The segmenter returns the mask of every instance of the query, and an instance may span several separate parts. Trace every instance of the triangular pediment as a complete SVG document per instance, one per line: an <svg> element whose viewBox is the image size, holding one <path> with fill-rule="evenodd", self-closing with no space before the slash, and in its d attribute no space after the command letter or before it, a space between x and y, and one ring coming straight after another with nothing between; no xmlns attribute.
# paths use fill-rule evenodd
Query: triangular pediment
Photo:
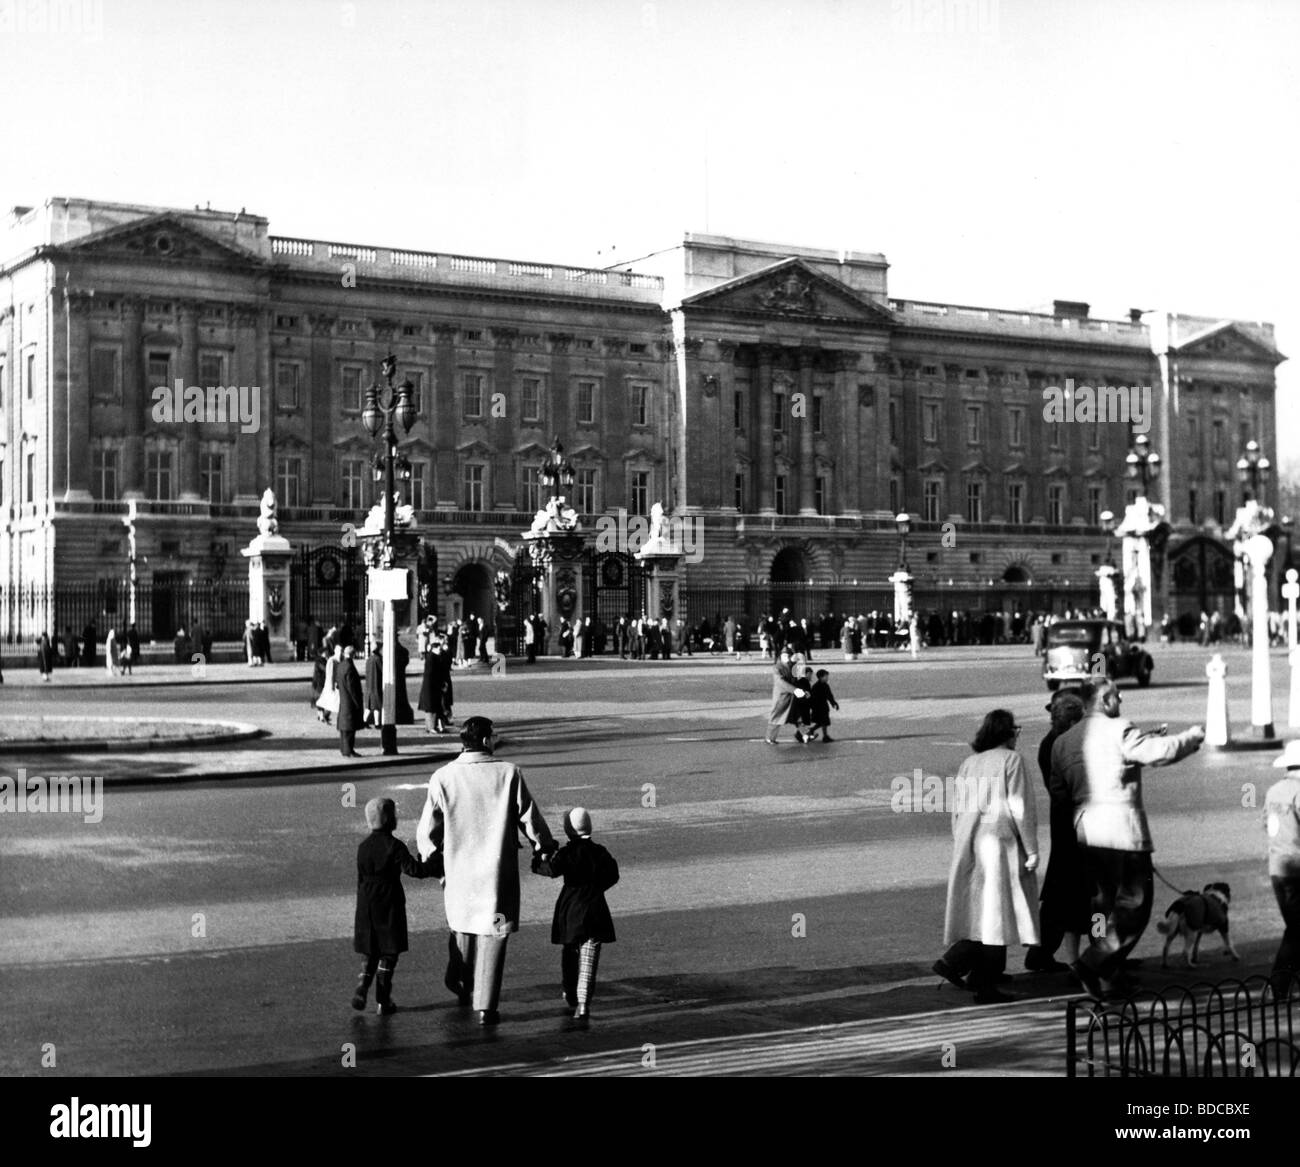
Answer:
<svg viewBox="0 0 1300 1167"><path fill-rule="evenodd" d="M466 456L491 457L494 453L494 448L479 439L474 440L461 444L456 448L459 454Z"/></svg>
<svg viewBox="0 0 1300 1167"><path fill-rule="evenodd" d="M202 232L172 213L162 213L104 230L63 245L60 249L86 258L143 261L159 264L212 264L262 267L265 263L259 256Z"/></svg>
<svg viewBox="0 0 1300 1167"><path fill-rule="evenodd" d="M1194 333L1170 346L1170 350L1184 357L1191 356L1230 360L1234 359L1263 360L1275 365L1286 359L1270 340L1247 329L1236 321L1222 321Z"/></svg>
<svg viewBox="0 0 1300 1167"><path fill-rule="evenodd" d="M838 321L883 328L893 327L894 316L885 308L842 283L824 274L798 258L788 258L752 274L733 279L682 300L683 308L700 308L737 315L776 318Z"/></svg>

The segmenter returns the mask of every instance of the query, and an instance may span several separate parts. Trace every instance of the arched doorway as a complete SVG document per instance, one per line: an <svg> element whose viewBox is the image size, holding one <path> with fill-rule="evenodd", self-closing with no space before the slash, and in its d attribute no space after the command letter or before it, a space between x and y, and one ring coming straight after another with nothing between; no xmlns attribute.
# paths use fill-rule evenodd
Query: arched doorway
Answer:
<svg viewBox="0 0 1300 1167"><path fill-rule="evenodd" d="M1032 582L1029 572L1023 567L1019 565L1011 565L1006 568L1002 576L1003 582L1014 584L1027 584Z"/></svg>
<svg viewBox="0 0 1300 1167"><path fill-rule="evenodd" d="M796 619L807 617L806 604L807 582L810 576L806 556L800 548L787 547L780 550L774 558L770 570L771 589L770 594L770 607L773 614L779 614L786 607Z"/></svg>
<svg viewBox="0 0 1300 1167"><path fill-rule="evenodd" d="M463 618L474 614L486 628L495 628L495 595L492 576L488 566L480 562L468 562L459 567L452 581L452 591L462 598L461 611Z"/></svg>

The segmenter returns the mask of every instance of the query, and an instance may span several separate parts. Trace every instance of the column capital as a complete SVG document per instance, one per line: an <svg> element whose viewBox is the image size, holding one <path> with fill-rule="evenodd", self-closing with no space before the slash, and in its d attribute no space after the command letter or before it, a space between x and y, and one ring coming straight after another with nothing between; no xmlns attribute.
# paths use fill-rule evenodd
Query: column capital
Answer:
<svg viewBox="0 0 1300 1167"><path fill-rule="evenodd" d="M726 339L720 338L717 342L718 351L720 360L728 362L734 362L740 347L739 342L731 339Z"/></svg>
<svg viewBox="0 0 1300 1167"><path fill-rule="evenodd" d="M500 349L509 350L513 349L518 335L518 329L506 327L494 327L490 331L495 346Z"/></svg>
<svg viewBox="0 0 1300 1167"><path fill-rule="evenodd" d="M569 333L564 333L557 332L548 334L552 352L557 353L563 353L568 352L572 345L574 340L573 334Z"/></svg>
<svg viewBox="0 0 1300 1167"><path fill-rule="evenodd" d="M391 341L395 337L399 323L396 319L384 318L371 318L370 323L376 340L385 341Z"/></svg>
<svg viewBox="0 0 1300 1167"><path fill-rule="evenodd" d="M326 336L330 335L337 321L337 316L329 314L309 314L307 318L310 331L312 336Z"/></svg>

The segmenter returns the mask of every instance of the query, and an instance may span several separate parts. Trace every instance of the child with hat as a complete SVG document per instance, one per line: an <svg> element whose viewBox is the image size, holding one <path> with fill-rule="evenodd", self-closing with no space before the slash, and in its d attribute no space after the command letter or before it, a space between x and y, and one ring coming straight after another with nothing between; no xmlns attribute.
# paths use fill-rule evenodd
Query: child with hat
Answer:
<svg viewBox="0 0 1300 1167"><path fill-rule="evenodd" d="M602 944L615 942L614 928L604 893L619 881L618 864L605 848L591 840L592 827L590 814L580 806L568 812L563 826L570 843L548 855L540 853L533 857L532 872L553 878L563 877L564 885L557 901L553 920L552 943L562 945L562 978L564 998L579 1022L587 1019Z"/></svg>
<svg viewBox="0 0 1300 1167"><path fill-rule="evenodd" d="M419 878L442 875L440 854L423 861L412 855L405 844L393 837L397 822L395 802L387 798L374 798L365 805L365 818L371 832L357 849L358 882L354 934L354 950L367 956L352 1002L353 1009L364 1010L370 985L374 979L377 1012L384 1015L396 1011L391 996L392 981L399 954L408 950L407 919L401 877L403 873Z"/></svg>
<svg viewBox="0 0 1300 1167"><path fill-rule="evenodd" d="M838 712L839 706L832 692L827 679L829 675L828 670L821 669L816 671L816 682L812 685L809 695L809 714L812 725L807 734L807 740L815 740L818 730L822 731L822 742L830 742L834 739L829 736L830 710L831 706Z"/></svg>

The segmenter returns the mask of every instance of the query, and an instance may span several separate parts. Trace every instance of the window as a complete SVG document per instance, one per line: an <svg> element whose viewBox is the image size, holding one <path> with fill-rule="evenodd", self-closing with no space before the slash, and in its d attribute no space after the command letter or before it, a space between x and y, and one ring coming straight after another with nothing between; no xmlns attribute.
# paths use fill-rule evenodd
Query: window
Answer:
<svg viewBox="0 0 1300 1167"><path fill-rule="evenodd" d="M823 427L824 397L820 394L814 394L813 399L813 410L812 417L814 433L819 434L824 432Z"/></svg>
<svg viewBox="0 0 1300 1167"><path fill-rule="evenodd" d="M1214 500L1215 520L1221 527L1227 524L1227 492L1223 489L1216 489L1214 492Z"/></svg>
<svg viewBox="0 0 1300 1167"><path fill-rule="evenodd" d="M976 481L967 482L966 493L966 518L969 523L983 523L983 483Z"/></svg>
<svg viewBox="0 0 1300 1167"><path fill-rule="evenodd" d="M785 393L778 392L773 395L773 412L772 427L775 434L785 433L786 400Z"/></svg>
<svg viewBox="0 0 1300 1167"><path fill-rule="evenodd" d="M940 518L941 502L941 481L932 479L923 482L922 509L922 520L928 522L938 522Z"/></svg>
<svg viewBox="0 0 1300 1167"><path fill-rule="evenodd" d="M296 507L300 505L302 459L296 455L277 458L275 474L277 500L282 507Z"/></svg>
<svg viewBox="0 0 1300 1167"><path fill-rule="evenodd" d="M746 511L744 472L736 471L734 478L734 485L735 495L734 504L737 511L743 513Z"/></svg>
<svg viewBox="0 0 1300 1167"><path fill-rule="evenodd" d="M1061 484L1053 484L1048 486L1047 493L1047 520L1050 525L1061 525L1064 521L1064 495L1065 487Z"/></svg>
<svg viewBox="0 0 1300 1167"><path fill-rule="evenodd" d="M898 420L897 403L896 399L891 398L888 405L888 426L890 442L894 444L898 443Z"/></svg>
<svg viewBox="0 0 1300 1167"><path fill-rule="evenodd" d="M629 488L629 510L632 515L649 515L649 483L650 475L648 471L639 470L631 472Z"/></svg>
<svg viewBox="0 0 1300 1167"><path fill-rule="evenodd" d="M966 416L966 439L969 444L979 444L982 440L982 428L983 407L979 405L967 405L965 410Z"/></svg>
<svg viewBox="0 0 1300 1167"><path fill-rule="evenodd" d="M364 377L365 371L363 367L355 365L343 365L340 371L340 377L342 388L342 407L344 411L360 411L364 406L365 388Z"/></svg>
<svg viewBox="0 0 1300 1167"><path fill-rule="evenodd" d="M1225 427L1223 419L1215 419L1212 424L1212 454L1217 457L1222 456L1224 452L1225 443L1224 439L1225 435Z"/></svg>
<svg viewBox="0 0 1300 1167"><path fill-rule="evenodd" d="M649 386L643 383L634 383L631 388L632 399L631 404L632 424L638 426L647 426L649 422Z"/></svg>
<svg viewBox="0 0 1300 1167"><path fill-rule="evenodd" d="M814 508L818 514L826 514L826 479L822 476L816 476L814 479Z"/></svg>
<svg viewBox="0 0 1300 1167"><path fill-rule="evenodd" d="M427 509L427 494L426 489L428 464L423 462L413 462L410 469L409 490L409 503L417 512Z"/></svg>
<svg viewBox="0 0 1300 1167"><path fill-rule="evenodd" d="M537 422L542 420L542 398L541 379L537 377L523 377L521 383L521 398L522 420L526 422Z"/></svg>
<svg viewBox="0 0 1300 1167"><path fill-rule="evenodd" d="M423 394L425 374L423 370L415 369L406 369L403 374L403 380L411 384L411 400L417 416L423 411Z"/></svg>
<svg viewBox="0 0 1300 1167"><path fill-rule="evenodd" d="M1089 525L1096 526L1100 524L1100 515L1103 509L1102 498L1102 488L1098 486L1088 486L1087 491L1087 521Z"/></svg>
<svg viewBox="0 0 1300 1167"><path fill-rule="evenodd" d="M922 406L923 440L928 443L939 443L939 436L941 405L936 401L923 401Z"/></svg>
<svg viewBox="0 0 1300 1167"><path fill-rule="evenodd" d="M594 424L596 407L595 403L596 389L596 382L588 380L582 380L577 383L577 420L579 424Z"/></svg>
<svg viewBox="0 0 1300 1167"><path fill-rule="evenodd" d="M224 354L206 352L199 355L199 374L200 384L205 387L225 386L225 363Z"/></svg>
<svg viewBox="0 0 1300 1167"><path fill-rule="evenodd" d="M483 414L483 402L484 374L477 372L464 372L462 376L462 388L463 416L467 418L480 418Z"/></svg>
<svg viewBox="0 0 1300 1167"><path fill-rule="evenodd" d="M300 407L299 393L300 385L300 369L297 364L287 363L278 363L276 367L276 406L280 409L296 409Z"/></svg>
<svg viewBox="0 0 1300 1167"><path fill-rule="evenodd" d="M981 374L979 369L973 369L967 368L964 374L966 379L971 380L978 380Z"/></svg>
<svg viewBox="0 0 1300 1167"><path fill-rule="evenodd" d="M580 514L593 514L596 510L596 477L597 473L595 469L577 469L575 478L573 506Z"/></svg>
<svg viewBox="0 0 1300 1167"><path fill-rule="evenodd" d="M895 514L899 513L900 505L900 485L897 478L891 478L889 484L889 507L891 514Z"/></svg>
<svg viewBox="0 0 1300 1167"><path fill-rule="evenodd" d="M929 377L933 377L938 375L938 366L935 364L924 364L921 369L921 375Z"/></svg>
<svg viewBox="0 0 1300 1167"><path fill-rule="evenodd" d="M366 474L366 463L360 459L351 458L343 460L342 467L343 504L347 509L358 510L364 506L364 482Z"/></svg>
<svg viewBox="0 0 1300 1167"><path fill-rule="evenodd" d="M171 387L171 353L164 351L150 351L147 357L147 372L150 387L164 386Z"/></svg>
<svg viewBox="0 0 1300 1167"><path fill-rule="evenodd" d="M420 336L422 333L422 327L417 324L407 324L403 326L403 335L409 337Z"/></svg>
<svg viewBox="0 0 1300 1167"><path fill-rule="evenodd" d="M1024 524L1024 485L1020 483L1009 483L1007 489L1007 503L1008 523L1016 525Z"/></svg>
<svg viewBox="0 0 1300 1167"><path fill-rule="evenodd" d="M735 390L733 393L733 417L734 429L739 431L744 429L744 419L745 415L744 400L744 394L742 390Z"/></svg>
<svg viewBox="0 0 1300 1167"><path fill-rule="evenodd" d="M1195 524L1199 522L1198 503L1199 505L1198 491L1195 487L1188 490L1188 515L1190 523Z"/></svg>
<svg viewBox="0 0 1300 1167"><path fill-rule="evenodd" d="M479 342L482 338L482 330L464 330L462 333L462 340L469 342Z"/></svg>
<svg viewBox="0 0 1300 1167"><path fill-rule="evenodd" d="M209 503L218 504L224 502L224 455L216 452L206 452L200 456L200 496Z"/></svg>
<svg viewBox="0 0 1300 1167"><path fill-rule="evenodd" d="M26 456L26 499L29 504L35 502L34 452L29 452Z"/></svg>
<svg viewBox="0 0 1300 1167"><path fill-rule="evenodd" d="M1054 450L1061 450L1063 442L1063 422L1048 422L1047 426L1050 448Z"/></svg>
<svg viewBox="0 0 1300 1167"><path fill-rule="evenodd" d="M647 351L647 345L644 343L633 343L629 345L629 352L632 354L645 354Z"/></svg>
<svg viewBox="0 0 1300 1167"><path fill-rule="evenodd" d="M1094 451L1099 450L1101 445L1101 431L1103 423L1099 417L1091 427L1089 434L1089 450Z"/></svg>
<svg viewBox="0 0 1300 1167"><path fill-rule="evenodd" d="M91 353L90 376L92 398L111 401L121 399L120 363L120 352L115 348L94 348Z"/></svg>
<svg viewBox="0 0 1300 1167"><path fill-rule="evenodd" d="M299 317L295 315L276 314L276 327L282 329L296 329L299 324Z"/></svg>
<svg viewBox="0 0 1300 1167"><path fill-rule="evenodd" d="M536 512L544 507L546 500L543 494L543 484L539 467L535 466L525 467L523 481L524 505L526 510Z"/></svg>
<svg viewBox="0 0 1300 1167"><path fill-rule="evenodd" d="M104 500L115 500L118 496L118 449L95 449L92 459L92 470L91 491L94 498Z"/></svg>
<svg viewBox="0 0 1300 1167"><path fill-rule="evenodd" d="M35 383L35 365L36 355L34 351L28 353L26 359L26 397L33 400Z"/></svg>
<svg viewBox="0 0 1300 1167"><path fill-rule="evenodd" d="M172 453L168 450L151 449L146 454L146 489L148 498L164 501L172 499L173 481Z"/></svg>
<svg viewBox="0 0 1300 1167"><path fill-rule="evenodd" d="M786 476L782 474L775 475L774 496L774 506L777 514L785 514L786 488Z"/></svg>
<svg viewBox="0 0 1300 1167"><path fill-rule="evenodd" d="M1024 444L1025 427L1024 429L1025 412L1023 408L1013 407L1008 410L1008 438L1009 446L1013 448L1022 448Z"/></svg>
<svg viewBox="0 0 1300 1167"><path fill-rule="evenodd" d="M480 511L485 510L485 468L481 465L465 465L463 479L464 489L464 509L468 511Z"/></svg>
<svg viewBox="0 0 1300 1167"><path fill-rule="evenodd" d="M1187 427L1187 440L1189 451L1194 454L1200 454L1199 416L1195 414L1189 414L1186 419Z"/></svg>

